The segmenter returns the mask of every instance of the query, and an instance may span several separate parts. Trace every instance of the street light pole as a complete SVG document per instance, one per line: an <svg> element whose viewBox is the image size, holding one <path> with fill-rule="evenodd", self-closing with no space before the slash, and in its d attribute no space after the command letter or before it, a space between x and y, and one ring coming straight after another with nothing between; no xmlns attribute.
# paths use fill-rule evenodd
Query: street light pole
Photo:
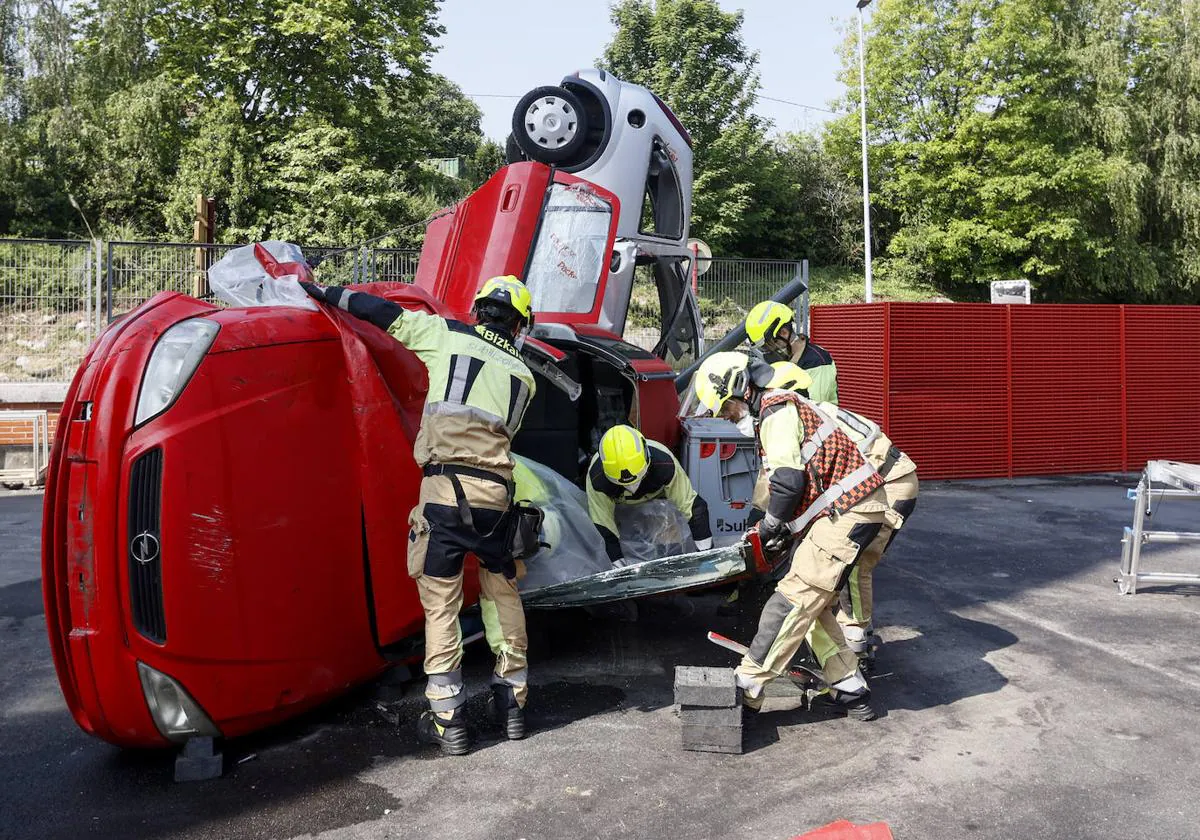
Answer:
<svg viewBox="0 0 1200 840"><path fill-rule="evenodd" d="M857 5L859 16L858 24L859 34L861 144L864 233L865 297L867 303L873 302L873 282L871 256L870 217L868 159L866 105L864 17L864 10L873 0L858 0Z"/></svg>

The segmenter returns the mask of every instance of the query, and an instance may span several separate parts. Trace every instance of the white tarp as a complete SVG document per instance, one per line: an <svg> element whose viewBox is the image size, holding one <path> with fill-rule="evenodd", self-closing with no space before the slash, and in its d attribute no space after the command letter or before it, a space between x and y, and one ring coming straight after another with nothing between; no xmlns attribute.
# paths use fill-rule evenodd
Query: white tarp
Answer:
<svg viewBox="0 0 1200 840"><path fill-rule="evenodd" d="M270 276L255 256L254 245L233 248L208 270L209 282L213 292L223 302L235 307L288 306L317 310L317 305L300 286L294 274L276 278ZM273 240L260 243L277 261L305 263L303 252L295 244Z"/></svg>

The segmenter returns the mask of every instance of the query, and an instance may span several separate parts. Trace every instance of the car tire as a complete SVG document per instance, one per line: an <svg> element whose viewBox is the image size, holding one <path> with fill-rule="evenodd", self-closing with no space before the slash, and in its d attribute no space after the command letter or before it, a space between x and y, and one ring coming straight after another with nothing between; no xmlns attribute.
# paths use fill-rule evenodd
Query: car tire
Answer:
<svg viewBox="0 0 1200 840"><path fill-rule="evenodd" d="M517 143L514 134L510 132L506 139L505 148L505 159L507 164L512 164L528 160L525 154Z"/></svg>
<svg viewBox="0 0 1200 840"><path fill-rule="evenodd" d="M587 115L578 97L566 89L556 86L543 86L534 89L521 98L513 113L512 126L515 143L528 159L550 164L569 165L573 163L586 142L588 130Z"/></svg>

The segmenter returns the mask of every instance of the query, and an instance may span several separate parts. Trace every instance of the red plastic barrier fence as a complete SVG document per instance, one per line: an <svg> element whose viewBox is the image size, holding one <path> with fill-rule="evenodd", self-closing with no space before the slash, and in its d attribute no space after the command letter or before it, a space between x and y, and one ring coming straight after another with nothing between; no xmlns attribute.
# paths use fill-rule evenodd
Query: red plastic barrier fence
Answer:
<svg viewBox="0 0 1200 840"><path fill-rule="evenodd" d="M884 303L814 307L811 315L813 339L831 352L838 366L841 403L881 422L892 439L915 459L924 478L959 478L1140 470L1148 459L1167 459L1200 462L1200 307Z"/></svg>

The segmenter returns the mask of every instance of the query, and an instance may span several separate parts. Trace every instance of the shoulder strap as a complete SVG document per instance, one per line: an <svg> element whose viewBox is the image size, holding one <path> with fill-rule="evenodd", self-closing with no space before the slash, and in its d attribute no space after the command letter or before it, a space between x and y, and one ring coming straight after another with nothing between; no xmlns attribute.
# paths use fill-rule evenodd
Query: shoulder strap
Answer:
<svg viewBox="0 0 1200 840"><path fill-rule="evenodd" d="M869 452L882 433L881 428L872 420L849 410L839 407L836 412L839 423L852 429L858 437L857 446L864 455Z"/></svg>

